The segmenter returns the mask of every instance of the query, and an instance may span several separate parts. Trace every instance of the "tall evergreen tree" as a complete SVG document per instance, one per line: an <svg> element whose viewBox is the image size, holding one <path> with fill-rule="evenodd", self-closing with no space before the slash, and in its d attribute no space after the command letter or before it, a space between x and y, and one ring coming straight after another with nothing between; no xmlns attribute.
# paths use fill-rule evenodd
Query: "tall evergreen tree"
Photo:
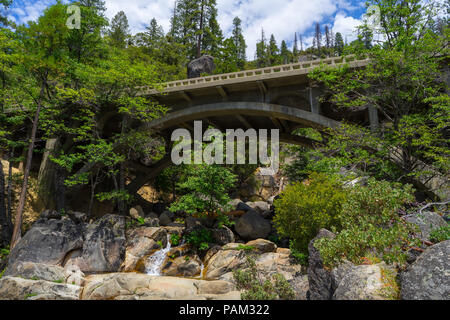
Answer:
<svg viewBox="0 0 450 320"><path fill-rule="evenodd" d="M289 50L287 46L286 41L283 40L281 44L280 54L281 62L284 64L288 64L291 60L292 62L292 54Z"/></svg>
<svg viewBox="0 0 450 320"><path fill-rule="evenodd" d="M108 34L110 37L113 45L120 48L125 48L127 44L127 41L130 35L128 20L125 13L123 11L119 11L112 20L111 23L110 29Z"/></svg>
<svg viewBox="0 0 450 320"><path fill-rule="evenodd" d="M320 56L321 52L322 42L322 35L321 28L319 23L316 23L315 29L314 42L314 46L317 50L318 55Z"/></svg>
<svg viewBox="0 0 450 320"><path fill-rule="evenodd" d="M339 32L337 32L335 36L335 42L334 44L335 50L338 56L342 55L343 54L344 46L345 46L343 37L341 33Z"/></svg>
<svg viewBox="0 0 450 320"><path fill-rule="evenodd" d="M260 68L265 67L269 65L268 54L268 50L267 41L265 37L265 34L264 29L262 29L260 41L257 43L256 58L257 66Z"/></svg>
<svg viewBox="0 0 450 320"><path fill-rule="evenodd" d="M242 69L245 67L246 57L246 49L247 47L243 33L241 24L243 23L239 17L235 17L233 21L233 23L232 40L233 40L236 52L235 53L237 64L238 69Z"/></svg>
<svg viewBox="0 0 450 320"><path fill-rule="evenodd" d="M298 62L297 61L299 55L298 44L297 31L295 34L293 50L293 58L294 62Z"/></svg>
<svg viewBox="0 0 450 320"><path fill-rule="evenodd" d="M326 25L325 28L325 45L327 49L331 48L332 46L332 37L330 29L328 25Z"/></svg>
<svg viewBox="0 0 450 320"><path fill-rule="evenodd" d="M279 63L280 56L279 55L279 49L276 42L274 35L272 34L269 41L268 52L269 57L269 61L270 67Z"/></svg>
<svg viewBox="0 0 450 320"><path fill-rule="evenodd" d="M97 14L103 15L106 10L105 1L103 0L78 0L78 3L82 6L84 6L95 10Z"/></svg>

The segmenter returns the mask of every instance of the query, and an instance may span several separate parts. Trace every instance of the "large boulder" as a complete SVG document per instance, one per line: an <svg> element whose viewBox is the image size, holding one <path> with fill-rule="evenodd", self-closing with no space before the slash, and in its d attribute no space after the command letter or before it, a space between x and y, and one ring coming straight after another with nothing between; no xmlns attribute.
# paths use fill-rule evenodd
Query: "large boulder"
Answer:
<svg viewBox="0 0 450 320"><path fill-rule="evenodd" d="M80 286L73 285L41 280L32 280L15 277L7 276L0 279L0 300L78 300L80 296L82 289Z"/></svg>
<svg viewBox="0 0 450 320"><path fill-rule="evenodd" d="M134 229L130 231L127 231L127 241L125 259L121 267L121 271L126 272L137 271L137 266L141 259L154 253L154 252L167 246L168 237L167 232L164 228L150 227L144 227L142 228Z"/></svg>
<svg viewBox="0 0 450 320"><path fill-rule="evenodd" d="M261 215L254 211L249 211L238 220L235 226L235 230L239 235L242 238L246 240L255 240L261 238L265 238L271 233L272 229L270 222L264 219Z"/></svg>
<svg viewBox="0 0 450 320"><path fill-rule="evenodd" d="M82 300L166 300L170 299L179 300L203 300L228 299L233 300L240 299L240 293L236 291L232 284L221 281L207 281L169 277L156 277L143 274L125 273L116 273L108 275L94 275L87 278L87 283L83 291L82 296Z"/></svg>
<svg viewBox="0 0 450 320"><path fill-rule="evenodd" d="M418 237L425 241L429 241L430 236L431 232L442 227L447 226L447 222L438 213L432 212L425 211L425 212L413 214L406 217L405 218L406 221L415 225L418 227L419 231Z"/></svg>
<svg viewBox="0 0 450 320"><path fill-rule="evenodd" d="M9 256L9 260L7 268L5 272L5 276L17 274L18 265L22 262L30 262L53 265L62 265L68 254L83 247L83 224L77 224L67 217L58 217L62 219L52 219L42 218L35 222L32 227L12 250Z"/></svg>
<svg viewBox="0 0 450 320"><path fill-rule="evenodd" d="M266 202L262 201L259 201L255 202L247 202L246 205L247 205L254 210L260 213L262 213L266 211L270 211L270 204Z"/></svg>
<svg viewBox="0 0 450 320"><path fill-rule="evenodd" d="M218 279L222 276L239 268L245 265L246 261L246 255L244 251L238 250L221 250L213 256L209 261L207 265L205 275L204 273L204 278L208 280L213 280Z"/></svg>
<svg viewBox="0 0 450 320"><path fill-rule="evenodd" d="M212 232L212 237L214 240L214 242L220 245L225 245L229 243L233 243L235 241L235 237L233 233L228 227L224 226L220 227L222 228L213 229Z"/></svg>
<svg viewBox="0 0 450 320"><path fill-rule="evenodd" d="M318 240L324 238L333 238L336 236L329 231L325 229L321 229L319 233L310 243L308 247L309 255L309 266L308 270L309 290L309 296L310 300L331 300L333 295L332 288L332 283L331 270L324 269L323 261L320 255L319 250L315 248L314 243Z"/></svg>
<svg viewBox="0 0 450 320"><path fill-rule="evenodd" d="M450 240L435 245L427 249L400 277L402 299L407 300L450 300Z"/></svg>
<svg viewBox="0 0 450 320"><path fill-rule="evenodd" d="M204 74L208 74L209 75L213 73L216 67L214 63L214 58L211 56L205 55L189 63L187 68L188 70L188 77L189 79L201 77L203 73Z"/></svg>
<svg viewBox="0 0 450 320"><path fill-rule="evenodd" d="M81 271L89 273L114 272L118 272L125 257L126 238L125 237L125 217L116 215L106 215L94 223L87 225L84 231L84 243L82 249L72 253L67 263L69 265L75 265L79 267Z"/></svg>
<svg viewBox="0 0 450 320"><path fill-rule="evenodd" d="M20 277L26 279L34 280L57 281L61 281L65 279L64 268L59 266L30 262L18 262L16 267L10 275L14 277Z"/></svg>
<svg viewBox="0 0 450 320"><path fill-rule="evenodd" d="M367 265L353 266L343 278L340 282L333 296L333 300L381 300L396 299L399 294L398 289L395 284L396 270L387 266L384 262L376 265Z"/></svg>

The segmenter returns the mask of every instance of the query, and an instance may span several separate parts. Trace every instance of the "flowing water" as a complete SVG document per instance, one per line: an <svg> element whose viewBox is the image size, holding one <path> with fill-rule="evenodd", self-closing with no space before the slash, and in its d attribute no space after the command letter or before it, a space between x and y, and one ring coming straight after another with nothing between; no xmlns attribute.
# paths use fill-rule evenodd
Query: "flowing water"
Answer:
<svg viewBox="0 0 450 320"><path fill-rule="evenodd" d="M167 240L167 244L166 248L160 250L148 258L146 265L146 274L156 276L160 276L161 274L161 269L164 262L171 248L170 237L168 234Z"/></svg>

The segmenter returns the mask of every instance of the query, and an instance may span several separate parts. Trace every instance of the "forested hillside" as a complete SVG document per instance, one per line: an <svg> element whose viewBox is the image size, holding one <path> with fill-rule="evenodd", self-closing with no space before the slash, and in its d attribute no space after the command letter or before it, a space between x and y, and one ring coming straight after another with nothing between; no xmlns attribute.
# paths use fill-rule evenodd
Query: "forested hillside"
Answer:
<svg viewBox="0 0 450 320"><path fill-rule="evenodd" d="M380 9L380 24L376 30L366 20L357 29L358 38L350 43L328 25L315 24L314 44L307 48L303 36L293 30L291 39L278 39L263 29L258 43L246 43L241 17L234 17L231 35L228 39L219 25L216 0L176 0L169 30L164 30L152 16L144 33L131 34L126 14L121 10L109 21L105 15L105 0L82 0L71 2L82 10L79 29L68 26L68 6L60 1L46 8L37 20L19 26L8 20L5 11L13 0L0 0L0 249L0 298L23 299L33 298L114 299L124 294L110 283L143 283L148 275L195 278L221 283L183 282L181 298L304 299L449 299L448 270L449 236L450 106L449 87L450 2L409 0L369 0ZM259 173L264 164L226 165L174 165L167 161L173 146L168 136L142 129L142 125L171 113L170 106L162 105L154 96L142 95L142 88L162 91L165 82L187 78L187 64L205 55L213 57L217 74L354 54L371 60L365 68L319 66L306 78L310 85L325 88L320 101L337 113L365 112L372 106L381 120L376 128L348 122L333 129L302 127L292 133L312 140L314 148L281 145L281 171L267 178ZM64 291L30 292L35 273L23 279L21 273L39 269L58 276L42 279L47 285L64 282ZM174 294L150 293L156 286L136 294L140 286L128 290L124 297L180 298ZM133 182L147 176L157 167L158 171L137 194L132 189ZM359 287L374 273L379 276L376 289ZM433 275L434 286L421 280L436 270L445 270ZM247 59L248 45L257 49L254 59ZM177 279L159 279L164 285ZM68 265L75 271L67 277Z"/></svg>

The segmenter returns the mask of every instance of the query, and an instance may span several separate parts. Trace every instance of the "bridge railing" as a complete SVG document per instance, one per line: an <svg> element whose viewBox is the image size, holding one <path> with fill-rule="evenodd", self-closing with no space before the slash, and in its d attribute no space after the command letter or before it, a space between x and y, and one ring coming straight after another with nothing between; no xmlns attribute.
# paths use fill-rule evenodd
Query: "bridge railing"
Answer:
<svg viewBox="0 0 450 320"><path fill-rule="evenodd" d="M324 59L307 61L283 65L243 71L208 76L196 78L173 81L163 84L163 86L166 90L175 89L192 85L211 84L215 82L219 82L229 80L241 79L258 76L297 71L297 70L308 69L322 64L335 65L361 61L367 61L367 58L359 59L354 55L343 57L345 56Z"/></svg>

